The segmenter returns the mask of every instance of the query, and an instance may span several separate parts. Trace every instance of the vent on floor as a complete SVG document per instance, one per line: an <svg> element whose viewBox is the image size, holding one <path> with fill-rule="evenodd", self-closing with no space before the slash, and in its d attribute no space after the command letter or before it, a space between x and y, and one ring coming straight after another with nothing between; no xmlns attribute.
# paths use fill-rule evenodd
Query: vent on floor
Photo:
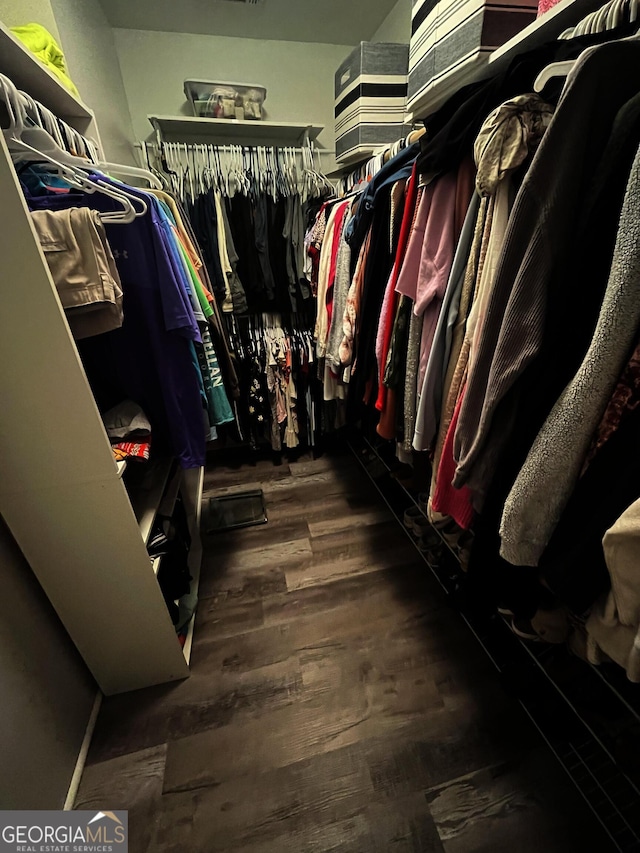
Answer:
<svg viewBox="0 0 640 853"><path fill-rule="evenodd" d="M207 530L209 534L267 523L267 516L263 492L261 489L234 493L219 497L209 499Z"/></svg>
<svg viewBox="0 0 640 853"><path fill-rule="evenodd" d="M263 5L266 0L220 0L223 2L231 2L238 3L246 5Z"/></svg>

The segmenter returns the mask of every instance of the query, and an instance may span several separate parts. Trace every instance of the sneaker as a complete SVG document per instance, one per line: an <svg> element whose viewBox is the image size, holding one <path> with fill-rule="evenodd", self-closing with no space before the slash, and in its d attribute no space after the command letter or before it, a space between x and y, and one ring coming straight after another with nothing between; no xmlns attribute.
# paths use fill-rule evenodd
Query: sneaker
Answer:
<svg viewBox="0 0 640 853"><path fill-rule="evenodd" d="M415 520L422 517L422 514L417 506L413 506L404 511L403 522L405 527L409 530L413 532L413 525Z"/></svg>
<svg viewBox="0 0 640 853"><path fill-rule="evenodd" d="M533 627L530 621L526 619L514 616L511 620L511 629L519 638L535 642L542 642L542 639Z"/></svg>
<svg viewBox="0 0 640 853"><path fill-rule="evenodd" d="M424 554L435 552L442 553L442 544L436 533L432 532L430 533L419 537L417 543L418 549Z"/></svg>
<svg viewBox="0 0 640 853"><path fill-rule="evenodd" d="M412 528L414 534L418 537L427 537L434 533L432 526L428 520L421 514L418 517L413 519Z"/></svg>

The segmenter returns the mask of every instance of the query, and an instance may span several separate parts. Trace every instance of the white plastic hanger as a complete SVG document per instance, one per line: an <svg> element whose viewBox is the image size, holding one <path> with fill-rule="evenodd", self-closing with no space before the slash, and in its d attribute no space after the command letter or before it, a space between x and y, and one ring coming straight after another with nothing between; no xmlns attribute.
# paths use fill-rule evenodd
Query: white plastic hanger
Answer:
<svg viewBox="0 0 640 853"><path fill-rule="evenodd" d="M26 128L24 122L26 115L23 104L13 83L3 75L0 75L0 97L5 103L9 118L9 127L2 131L13 158L21 160L44 161L55 167L70 185L89 194L99 192L117 201L123 210L99 214L102 222L119 223L132 222L136 216L135 209L126 195L91 180L85 171L77 166L78 162L86 167L86 162L76 158L59 148L51 136L40 127ZM61 153L64 157L52 156L51 150L56 154ZM43 144L48 149L44 151L38 146Z"/></svg>
<svg viewBox="0 0 640 853"><path fill-rule="evenodd" d="M549 81L554 78L561 77L566 77L575 65L575 60L559 62L551 63L541 70L535 80L534 87L535 92L541 93Z"/></svg>

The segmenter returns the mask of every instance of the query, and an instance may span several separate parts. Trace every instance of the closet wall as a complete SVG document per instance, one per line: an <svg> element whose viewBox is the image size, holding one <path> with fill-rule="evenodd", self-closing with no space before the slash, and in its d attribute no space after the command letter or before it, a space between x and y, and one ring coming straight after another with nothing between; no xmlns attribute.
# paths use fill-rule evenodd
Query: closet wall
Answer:
<svg viewBox="0 0 640 853"><path fill-rule="evenodd" d="M41 809L62 808L96 693L95 684L5 525L0 518L0 575L2 579L2 595L0 599L0 683L2 687L2 725L0 729L0 754L3 758L0 776L0 808Z"/></svg>
<svg viewBox="0 0 640 853"><path fill-rule="evenodd" d="M109 161L134 164L133 144L135 139L116 51L113 33L98 0L0 0L0 20L9 27L34 22L42 24L55 36L64 51L70 75L77 87L84 102L95 111L106 157Z"/></svg>
<svg viewBox="0 0 640 853"><path fill-rule="evenodd" d="M412 0L399 0L387 16L371 39L372 42L404 43L409 44L411 33L411 22Z"/></svg>
<svg viewBox="0 0 640 853"><path fill-rule="evenodd" d="M108 161L135 164L132 145L135 140L121 73L118 62L113 34L98 0L51 0L62 47L65 53L70 73L83 99L95 112L106 157Z"/></svg>
<svg viewBox="0 0 640 853"><path fill-rule="evenodd" d="M34 22L40 23L52 33L56 39L59 39L59 32L51 2L51 0L0 0L0 19L8 28Z"/></svg>
<svg viewBox="0 0 640 853"><path fill-rule="evenodd" d="M325 130L319 139L320 145L329 149L334 149L334 97L333 72L352 49L352 45L343 45L250 39L178 33L115 29L114 37L136 138L143 139L149 137L151 129L146 117L149 113L173 115L189 113L182 88L183 80L189 78L214 79L255 83L266 86L265 118L275 121L302 121L325 124Z"/></svg>

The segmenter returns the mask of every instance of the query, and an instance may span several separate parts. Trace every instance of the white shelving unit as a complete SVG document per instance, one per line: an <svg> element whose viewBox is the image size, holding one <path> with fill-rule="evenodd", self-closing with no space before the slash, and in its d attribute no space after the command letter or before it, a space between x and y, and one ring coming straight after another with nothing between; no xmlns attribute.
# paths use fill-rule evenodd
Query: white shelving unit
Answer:
<svg viewBox="0 0 640 853"><path fill-rule="evenodd" d="M586 15L602 6L602 0L561 0L556 6L530 24L502 46L491 53L472 53L459 67L455 73L433 81L415 98L408 105L408 121L416 121L426 117L441 107L456 91L474 81L489 77L509 65L516 55L535 48L558 37L565 29L577 23Z"/></svg>
<svg viewBox="0 0 640 853"><path fill-rule="evenodd" d="M260 121L202 118L190 116L167 116L149 115L148 118L154 129L159 130L165 141L192 141L196 138L205 138L209 141L214 139L224 143L244 145L282 145L297 146L306 139L315 140L323 130L325 126L308 123Z"/></svg>
<svg viewBox="0 0 640 853"><path fill-rule="evenodd" d="M101 690L108 695L188 677L187 647L182 651L156 578L158 563L152 566L145 545L174 463L160 466L155 489L147 490L145 503L139 495L130 498L123 479L126 463L116 463L81 361L34 230L4 139L0 136L0 278L2 309L0 313L0 359L12 369L0 371L0 397L4 403L0 420L0 453L3 461L0 482L0 512ZM63 120L100 142L93 113L0 23L0 70ZM183 471L179 481L185 503L194 548L189 558L191 574L198 580L200 555L199 517L203 470ZM18 279L24 286L11 286Z"/></svg>

